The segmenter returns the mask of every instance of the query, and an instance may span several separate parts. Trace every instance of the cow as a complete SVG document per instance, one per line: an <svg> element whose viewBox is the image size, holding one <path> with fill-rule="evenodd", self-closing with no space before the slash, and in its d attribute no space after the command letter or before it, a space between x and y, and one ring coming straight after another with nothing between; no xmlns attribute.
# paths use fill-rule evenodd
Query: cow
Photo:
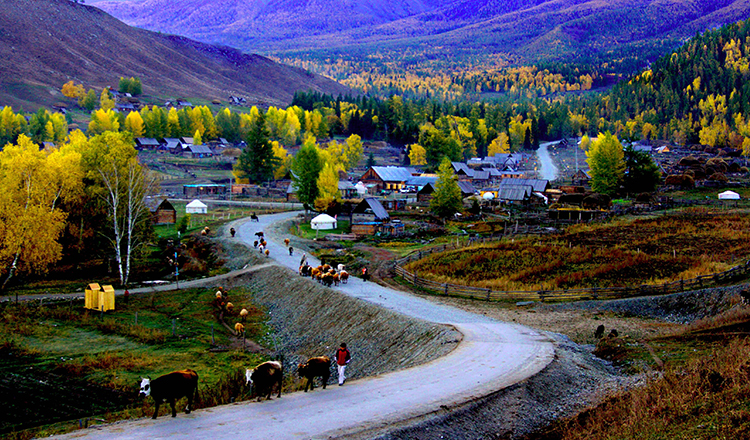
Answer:
<svg viewBox="0 0 750 440"><path fill-rule="evenodd" d="M255 236L256 236L260 239L264 237L264 233L261 231L257 232L256 231Z"/></svg>
<svg viewBox="0 0 750 440"><path fill-rule="evenodd" d="M246 384L252 384L254 393L258 397L258 401L262 400L263 396L270 401L274 386L278 383L278 393L277 397L281 398L281 394L283 371L282 364L278 361L267 361L257 366L253 369L246 369Z"/></svg>
<svg viewBox="0 0 750 440"><path fill-rule="evenodd" d="M258 216L254 213L250 216L251 221L259 222L259 220Z"/></svg>
<svg viewBox="0 0 750 440"><path fill-rule="evenodd" d="M314 377L322 377L322 388L325 389L330 376L330 371L331 361L329 357L324 356L310 358L306 363L298 365L298 373L301 378L306 378L307 380L304 390L306 393L309 387L310 391L314 389Z"/></svg>
<svg viewBox="0 0 750 440"><path fill-rule="evenodd" d="M594 336L596 339L600 339L603 337L605 330L605 326L603 325L599 325L596 329L594 335Z"/></svg>
<svg viewBox="0 0 750 440"><path fill-rule="evenodd" d="M183 397L187 397L188 402L185 411L188 415L191 411L194 397L197 393L198 381L198 375L194 370L188 369L176 371L161 376L153 380L149 378L142 378L140 385L140 395L145 397L151 395L155 403L155 410L152 419L156 419L158 414L160 404L165 400L170 403L172 410L172 417L176 417L176 401Z"/></svg>
<svg viewBox="0 0 750 440"><path fill-rule="evenodd" d="M342 271L339 275L341 283L343 284L347 284L348 282L349 275L348 272L344 271Z"/></svg>

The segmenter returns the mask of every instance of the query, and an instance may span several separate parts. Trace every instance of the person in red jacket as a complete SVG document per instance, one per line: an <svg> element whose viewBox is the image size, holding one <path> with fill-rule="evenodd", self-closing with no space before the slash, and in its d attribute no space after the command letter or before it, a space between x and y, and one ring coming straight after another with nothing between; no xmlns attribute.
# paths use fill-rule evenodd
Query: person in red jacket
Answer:
<svg viewBox="0 0 750 440"><path fill-rule="evenodd" d="M351 354L347 347L346 343L342 343L336 353L335 357L337 365L338 375L338 382L339 386L343 385L346 379L345 374L345 369L347 365L351 360Z"/></svg>

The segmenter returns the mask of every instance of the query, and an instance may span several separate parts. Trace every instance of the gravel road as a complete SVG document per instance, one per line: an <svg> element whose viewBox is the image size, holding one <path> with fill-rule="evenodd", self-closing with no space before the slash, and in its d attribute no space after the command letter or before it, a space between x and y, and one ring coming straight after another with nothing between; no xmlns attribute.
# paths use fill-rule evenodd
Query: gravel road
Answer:
<svg viewBox="0 0 750 440"><path fill-rule="evenodd" d="M421 421L430 420L452 408L464 408L468 403L478 401L525 380L545 369L555 358L556 339L550 335L520 325L505 323L432 302L355 278L337 290L400 314L455 327L464 336L458 347L445 356L416 367L348 382L344 386L311 393L292 393L266 403L246 402L195 411L189 415L180 414L175 420L166 416L156 420L144 419L113 424L74 433L65 437L148 439L161 438L193 438L197 436L214 439L257 438L293 439L370 438L387 435L399 426L405 429ZM283 238L272 232L269 226L297 214L283 213L261 217L258 223L246 222L238 227L238 238L250 243L255 239L255 232L265 229L271 255L280 265L297 270L300 255L290 256L282 242ZM317 263L313 258L307 257L311 264ZM289 270L288 276L298 276Z"/></svg>

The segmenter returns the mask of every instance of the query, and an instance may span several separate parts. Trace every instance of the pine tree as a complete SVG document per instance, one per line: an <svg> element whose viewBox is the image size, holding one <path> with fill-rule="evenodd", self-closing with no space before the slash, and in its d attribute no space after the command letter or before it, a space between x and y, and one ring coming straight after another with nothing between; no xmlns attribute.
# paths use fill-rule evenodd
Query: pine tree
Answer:
<svg viewBox="0 0 750 440"><path fill-rule="evenodd" d="M457 179L450 161L447 157L444 157L438 169L438 179L435 185L435 189L432 200L430 202L430 208L433 213L439 217L444 219L449 217L460 211L462 207L462 202L461 191L457 183Z"/></svg>
<svg viewBox="0 0 750 440"><path fill-rule="evenodd" d="M274 172L278 165L278 158L275 157L272 145L268 138L268 134L265 124L265 119L261 113L253 125L246 139L246 146L238 159L235 169L241 178L248 178L250 182L258 183L273 180Z"/></svg>

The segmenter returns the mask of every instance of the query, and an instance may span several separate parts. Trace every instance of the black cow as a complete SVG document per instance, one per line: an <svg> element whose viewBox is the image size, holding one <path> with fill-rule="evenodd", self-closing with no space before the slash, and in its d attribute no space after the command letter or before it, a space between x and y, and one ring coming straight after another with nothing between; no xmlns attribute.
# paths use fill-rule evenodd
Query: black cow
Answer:
<svg viewBox="0 0 750 440"><path fill-rule="evenodd" d="M252 370L246 369L246 384L252 384L253 388L253 394L257 396L260 402L264 395L268 401L270 400L274 385L278 384L278 393L277 397L281 398L281 394L283 371L282 364L278 361L268 361L259 365Z"/></svg>
<svg viewBox="0 0 750 440"><path fill-rule="evenodd" d="M176 417L176 401L183 397L187 397L188 402L185 411L188 415L191 411L194 397L197 393L198 379L198 374L194 371L190 369L176 371L159 377L153 380L149 378L142 378L140 386L140 395L145 396L151 395L155 403L155 409L152 419L156 419L158 414L160 404L165 400L170 403L172 410L172 417Z"/></svg>
<svg viewBox="0 0 750 440"><path fill-rule="evenodd" d="M322 388L325 389L330 376L330 369L331 361L329 357L324 356L310 358L306 363L298 365L298 373L301 378L306 378L307 380L304 390L306 393L309 387L310 391L314 389L314 377L322 377Z"/></svg>
<svg viewBox="0 0 750 440"><path fill-rule="evenodd" d="M596 329L594 335L594 336L596 339L600 339L603 337L605 330L605 326L603 325L599 325Z"/></svg>

